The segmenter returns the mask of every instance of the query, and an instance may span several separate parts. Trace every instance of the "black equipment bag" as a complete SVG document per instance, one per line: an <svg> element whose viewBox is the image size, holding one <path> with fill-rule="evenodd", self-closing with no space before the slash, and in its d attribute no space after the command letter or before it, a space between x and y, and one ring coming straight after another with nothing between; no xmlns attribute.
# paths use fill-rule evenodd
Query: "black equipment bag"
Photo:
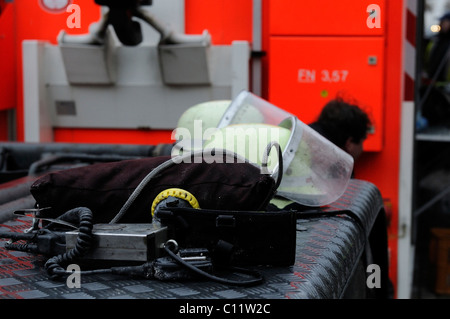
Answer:
<svg viewBox="0 0 450 319"><path fill-rule="evenodd" d="M149 173L158 172L145 185L140 194L132 202L120 222L125 223L148 223L152 221L151 211L152 203L161 191L171 188L181 188L193 194L198 201L201 208L223 210L265 210L270 200L275 194L277 185L272 177L267 174L262 174L259 168L247 162L237 162L232 156L230 161L225 153L222 162L208 163L204 160L196 163L194 158L189 162L174 164L169 156L156 157L107 163L101 163L49 173L35 181L31 186L30 191L40 208L52 208L42 212L41 217L56 218L71 209L82 206L93 210L93 223L107 223L117 216L120 210L126 203Z"/></svg>
<svg viewBox="0 0 450 319"><path fill-rule="evenodd" d="M172 207L167 207L156 212L155 216L160 220L161 224L169 228L169 238L175 239L180 247L187 248L207 248L211 253L212 260L215 264L239 266L252 265L288 266L294 264L296 245L296 217L294 211L234 211Z"/></svg>

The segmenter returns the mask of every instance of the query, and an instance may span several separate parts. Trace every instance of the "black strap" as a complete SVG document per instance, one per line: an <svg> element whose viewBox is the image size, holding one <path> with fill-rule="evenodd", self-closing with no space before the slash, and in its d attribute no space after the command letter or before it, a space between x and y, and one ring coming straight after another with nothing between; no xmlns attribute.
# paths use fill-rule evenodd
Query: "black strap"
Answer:
<svg viewBox="0 0 450 319"><path fill-rule="evenodd" d="M328 211L324 210L312 210L308 211L297 211L296 214L296 218L299 219L305 219L312 218L336 216L345 215L353 219L355 222L361 229L365 235L365 238L367 238L366 229L362 221L358 215L353 212L349 210Z"/></svg>

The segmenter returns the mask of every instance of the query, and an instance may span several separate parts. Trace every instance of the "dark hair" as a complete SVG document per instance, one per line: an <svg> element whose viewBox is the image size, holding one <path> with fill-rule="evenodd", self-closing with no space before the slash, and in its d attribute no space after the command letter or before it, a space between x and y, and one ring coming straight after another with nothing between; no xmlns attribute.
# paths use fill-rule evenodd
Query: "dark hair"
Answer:
<svg viewBox="0 0 450 319"><path fill-rule="evenodd" d="M316 122L310 125L324 136L342 149L350 136L353 142L358 143L367 137L367 133L371 125L371 122L367 113L355 104L348 103L341 99L337 98L328 102L323 108Z"/></svg>
<svg viewBox="0 0 450 319"><path fill-rule="evenodd" d="M446 12L443 16L440 17L440 22L442 22L444 20L450 20L450 12Z"/></svg>

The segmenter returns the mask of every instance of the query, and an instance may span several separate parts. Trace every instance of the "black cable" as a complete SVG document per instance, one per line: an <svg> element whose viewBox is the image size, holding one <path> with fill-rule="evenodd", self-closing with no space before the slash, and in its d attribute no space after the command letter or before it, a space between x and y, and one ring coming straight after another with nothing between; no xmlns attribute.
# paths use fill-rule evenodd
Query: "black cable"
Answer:
<svg viewBox="0 0 450 319"><path fill-rule="evenodd" d="M30 243L22 243L6 242L4 246L5 249L10 250L25 252L30 253L39 253L39 250L36 244Z"/></svg>
<svg viewBox="0 0 450 319"><path fill-rule="evenodd" d="M214 281L225 284L229 285L246 286L250 286L257 285L262 283L264 279L258 272L247 269L235 267L226 268L234 272L238 272L253 276L253 279L245 280L232 280L216 276L202 270L190 264L182 259L182 258L172 251L167 242L164 246L165 250L172 259L179 264L185 267L202 276Z"/></svg>
<svg viewBox="0 0 450 319"><path fill-rule="evenodd" d="M304 219L313 218L328 217L332 216L337 217L341 215L345 215L351 218L360 227L362 231L366 234L366 230L362 221L358 215L353 212L349 210L335 211L326 211L316 210L312 210L310 211L298 211L296 214L296 219Z"/></svg>
<svg viewBox="0 0 450 319"><path fill-rule="evenodd" d="M174 246L168 244L174 241L168 241L164 246L165 250L172 259L178 264L186 268L196 274L216 282L222 283L227 285L246 286L251 286L263 283L263 278L259 272L237 267L227 267L226 269L235 273L240 273L252 276L254 278L247 280L232 280L216 276L202 270L191 263L184 260L172 250ZM86 270L79 273L83 275L110 274L143 277L147 279L156 278L163 280L157 273L154 262L149 262L136 266L125 266L102 269ZM86 242L80 236L78 241L76 247L67 253L51 258L46 262L45 266L52 279L71 274L61 266L62 263L73 262L74 259L83 255L88 246L85 246Z"/></svg>
<svg viewBox="0 0 450 319"><path fill-rule="evenodd" d="M67 252L50 258L45 264L46 272L53 278L67 273L62 266L74 261L78 258L82 257L91 247L93 237L92 232L93 225L92 220L93 216L91 210L85 207L79 207L68 211L60 217L63 221L66 217L70 222L74 219L78 219L79 228L79 232L76 243L74 248Z"/></svg>

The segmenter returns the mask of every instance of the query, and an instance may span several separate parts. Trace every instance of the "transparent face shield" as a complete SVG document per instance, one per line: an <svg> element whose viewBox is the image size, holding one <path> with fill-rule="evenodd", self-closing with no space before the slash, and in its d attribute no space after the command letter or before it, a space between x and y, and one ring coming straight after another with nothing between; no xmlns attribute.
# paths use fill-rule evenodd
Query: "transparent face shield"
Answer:
<svg viewBox="0 0 450 319"><path fill-rule="evenodd" d="M329 204L338 199L344 192L350 180L353 168L353 158L347 153L302 122L298 118L249 92L243 90L232 102L225 112L218 126L220 130L211 135L210 140L205 142L204 147L222 147L236 152L253 162L260 164L264 146L273 141L277 142L281 146L283 158L283 173L281 183L277 191L277 195L307 206L321 206ZM274 174L278 174L275 154L271 154L268 163ZM238 146L239 141L245 146Z"/></svg>
<svg viewBox="0 0 450 319"><path fill-rule="evenodd" d="M241 124L260 123L279 126L283 121L293 116L293 115L281 109L253 94L247 91L242 91L231 103L226 110L218 124L218 128L222 128L234 124Z"/></svg>

